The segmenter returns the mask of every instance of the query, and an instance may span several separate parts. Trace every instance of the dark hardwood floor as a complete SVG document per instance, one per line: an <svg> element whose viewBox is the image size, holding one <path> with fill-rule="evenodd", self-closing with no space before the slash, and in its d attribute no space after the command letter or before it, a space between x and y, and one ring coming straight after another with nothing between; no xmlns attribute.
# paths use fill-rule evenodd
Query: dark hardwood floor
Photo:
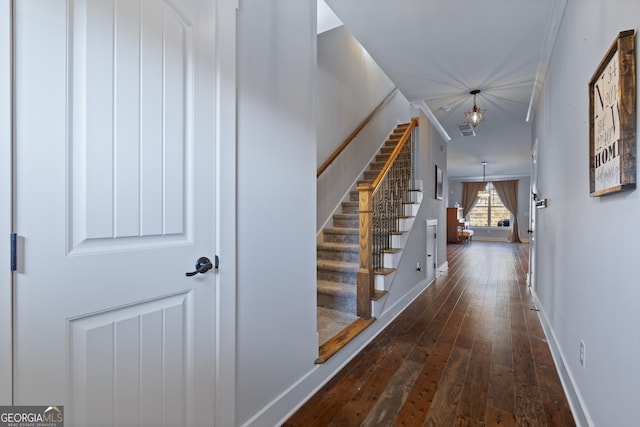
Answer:
<svg viewBox="0 0 640 427"><path fill-rule="evenodd" d="M526 272L528 265L528 244L474 243L448 246L449 271L441 276L426 290L372 342L286 422L285 426L488 426L570 426L575 425L534 306L526 285Z"/></svg>

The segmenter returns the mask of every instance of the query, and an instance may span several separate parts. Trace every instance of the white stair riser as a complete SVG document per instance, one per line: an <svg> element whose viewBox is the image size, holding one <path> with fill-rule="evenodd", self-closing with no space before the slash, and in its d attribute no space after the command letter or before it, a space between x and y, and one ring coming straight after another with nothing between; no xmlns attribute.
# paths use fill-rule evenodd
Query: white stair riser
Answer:
<svg viewBox="0 0 640 427"><path fill-rule="evenodd" d="M382 291L389 290L389 287L392 281L395 274L396 273L389 273L391 274L383 275L375 275L374 280L374 288L378 291Z"/></svg>
<svg viewBox="0 0 640 427"><path fill-rule="evenodd" d="M415 218L416 217L412 216L408 218L404 218L400 219L399 223L400 231L410 231L412 227Z"/></svg>
<svg viewBox="0 0 640 427"><path fill-rule="evenodd" d="M383 267L386 268L395 268L398 266L400 259L402 255L402 251L398 251L394 253L387 253L383 254Z"/></svg>
<svg viewBox="0 0 640 427"><path fill-rule="evenodd" d="M404 248L409 233L404 233L402 234L396 235L392 235L391 238L391 245L393 248L400 249Z"/></svg>
<svg viewBox="0 0 640 427"><path fill-rule="evenodd" d="M372 316L377 318L381 316L383 314L383 310L385 306L384 302L388 295L384 295L381 299L373 301L371 301L371 308Z"/></svg>

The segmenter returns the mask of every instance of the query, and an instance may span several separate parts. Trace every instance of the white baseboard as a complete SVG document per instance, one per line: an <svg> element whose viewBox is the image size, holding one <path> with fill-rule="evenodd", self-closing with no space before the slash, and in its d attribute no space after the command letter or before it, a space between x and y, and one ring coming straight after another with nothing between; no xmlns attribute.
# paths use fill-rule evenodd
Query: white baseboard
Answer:
<svg viewBox="0 0 640 427"><path fill-rule="evenodd" d="M508 239L505 237L498 237L484 236L474 235L472 239L472 242L499 242L508 243Z"/></svg>
<svg viewBox="0 0 640 427"><path fill-rule="evenodd" d="M445 261L444 263L439 266L438 267L436 271L436 278L438 277L445 272L448 271L448 261Z"/></svg>
<svg viewBox="0 0 640 427"><path fill-rule="evenodd" d="M531 291L538 312L538 316L543 328L544 333L551 351L553 359L571 409L575 422L578 427L589 427L594 425L580 392L577 387L555 334L549 322L543 307L538 298L534 290Z"/></svg>
<svg viewBox="0 0 640 427"><path fill-rule="evenodd" d="M420 281L395 303L386 309L376 321L325 363L313 366L308 372L251 418L241 426L246 427L280 426L311 397L360 352L378 335L416 298L433 282Z"/></svg>

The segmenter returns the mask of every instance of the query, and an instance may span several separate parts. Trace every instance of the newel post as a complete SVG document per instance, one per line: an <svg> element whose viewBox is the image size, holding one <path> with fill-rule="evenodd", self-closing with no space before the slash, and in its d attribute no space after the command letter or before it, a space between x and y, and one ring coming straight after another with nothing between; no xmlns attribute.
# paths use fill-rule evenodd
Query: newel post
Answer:
<svg viewBox="0 0 640 427"><path fill-rule="evenodd" d="M373 186L368 183L358 184L357 189L359 193L359 268L357 274L357 316L367 319L371 317L371 300L374 294L373 253Z"/></svg>

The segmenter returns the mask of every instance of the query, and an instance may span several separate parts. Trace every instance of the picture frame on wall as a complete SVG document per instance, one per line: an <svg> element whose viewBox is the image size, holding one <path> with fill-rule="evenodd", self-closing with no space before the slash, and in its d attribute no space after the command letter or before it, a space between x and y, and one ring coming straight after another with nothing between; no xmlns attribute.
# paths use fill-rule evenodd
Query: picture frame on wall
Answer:
<svg viewBox="0 0 640 427"><path fill-rule="evenodd" d="M589 83L589 145L590 195L594 197L636 189L636 101L635 30L628 30L619 33L600 63Z"/></svg>
<svg viewBox="0 0 640 427"><path fill-rule="evenodd" d="M443 200L443 172L441 168L437 165L435 165L435 198L439 200Z"/></svg>

